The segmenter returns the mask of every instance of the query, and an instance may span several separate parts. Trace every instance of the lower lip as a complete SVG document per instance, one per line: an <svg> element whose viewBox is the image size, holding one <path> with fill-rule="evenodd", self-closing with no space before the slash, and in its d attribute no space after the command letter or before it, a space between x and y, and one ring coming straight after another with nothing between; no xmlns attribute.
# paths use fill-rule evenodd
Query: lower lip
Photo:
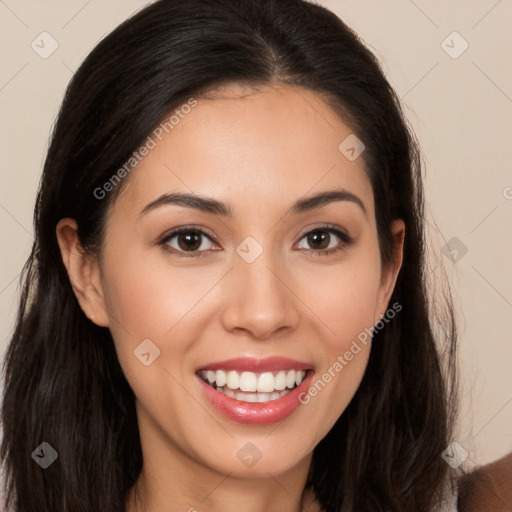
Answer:
<svg viewBox="0 0 512 512"><path fill-rule="evenodd" d="M301 384L282 397L278 399L262 403L252 403L240 401L229 397L221 392L217 391L197 376L202 391L208 400L218 412L229 419L238 423L258 425L270 424L284 420L287 417L301 404L299 398L303 392L307 392L314 373L310 370Z"/></svg>

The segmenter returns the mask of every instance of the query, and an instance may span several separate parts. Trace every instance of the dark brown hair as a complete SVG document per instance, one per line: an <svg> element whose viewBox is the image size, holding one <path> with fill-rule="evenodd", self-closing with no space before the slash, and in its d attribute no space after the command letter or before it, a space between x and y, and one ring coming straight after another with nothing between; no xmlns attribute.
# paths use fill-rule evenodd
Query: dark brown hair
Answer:
<svg viewBox="0 0 512 512"><path fill-rule="evenodd" d="M81 244L93 254L101 245L106 216L123 183L103 201L93 193L117 172L164 117L181 104L225 84L236 83L255 87L282 82L317 92L365 144L364 162L373 190L382 264L392 263L391 220L402 217L406 226L403 264L390 303L399 302L403 311L375 335L368 366L358 391L331 431L315 448L308 481L326 512L431 511L438 502L450 469L440 456L449 442L455 407L455 328L450 301L445 318L436 318L427 298L421 166L418 147L402 113L399 101L375 58L355 33L327 8L301 0L159 0L128 19L96 46L75 74L65 94L46 159L35 211L35 242L23 272L21 297L15 329L5 359L5 393L1 414L4 433L0 454L7 472L7 503L16 512L123 512L127 494L141 473L142 457L133 393L117 360L110 331L93 325L81 311L63 266L55 232L58 221L67 216L77 220ZM44 440L58 451L58 461L43 471L29 455ZM443 340L434 334L434 322L442 322ZM435 345L445 346L442 360Z"/></svg>

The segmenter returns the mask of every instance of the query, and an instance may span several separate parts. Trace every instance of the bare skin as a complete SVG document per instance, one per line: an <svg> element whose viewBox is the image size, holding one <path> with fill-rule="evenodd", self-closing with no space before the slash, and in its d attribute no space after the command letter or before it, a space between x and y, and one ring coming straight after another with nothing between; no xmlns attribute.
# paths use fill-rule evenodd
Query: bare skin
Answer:
<svg viewBox="0 0 512 512"><path fill-rule="evenodd" d="M512 452L496 461L478 468L474 471L463 478L460 484L459 495L459 512L486 512L491 510L494 512L508 512L512 511Z"/></svg>
<svg viewBox="0 0 512 512"><path fill-rule="evenodd" d="M131 173L124 189L108 214L106 235L100 257L85 254L80 245L74 219L63 219L56 228L63 260L84 313L98 325L110 328L121 365L135 394L144 460L143 472L128 500L127 512L214 512L313 511L312 495L304 490L313 450L340 417L357 390L368 362L370 342L353 357L307 405L302 405L277 425L241 425L214 410L201 392L195 372L201 365L229 358L283 356L310 363L318 379L342 356L365 328L372 327L385 315L402 261L404 222L394 221L395 264L386 269L381 266L372 189L361 157L350 162L337 147L352 132L315 93L283 85L252 91L230 86L214 97L198 99L198 105L170 131ZM141 214L145 207L164 193L192 193L227 203L234 214L229 218L174 204L163 205ZM297 200L334 189L348 191L362 201L337 200L300 213L286 213ZM164 240L173 228L191 225L207 232L193 258L178 237ZM160 349L160 356L148 367L133 355L135 348L148 338ZM235 250L250 235L264 251L249 264ZM236 455L249 441L257 447L262 458L249 468ZM326 236L325 246L305 235L315 228ZM346 243L324 225L328 224L351 236L353 243ZM320 255L314 250L343 249Z"/></svg>

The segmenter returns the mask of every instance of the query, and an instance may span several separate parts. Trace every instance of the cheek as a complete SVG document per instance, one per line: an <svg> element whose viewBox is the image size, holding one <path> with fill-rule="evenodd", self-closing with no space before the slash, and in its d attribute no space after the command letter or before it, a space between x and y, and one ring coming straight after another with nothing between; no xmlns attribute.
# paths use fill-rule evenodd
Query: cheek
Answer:
<svg viewBox="0 0 512 512"><path fill-rule="evenodd" d="M132 337L138 339L151 338L160 339L164 337L192 311L195 305L207 292L215 280L213 276L205 276L205 272L195 272L162 264L162 261L156 263L143 253L134 251L130 253L127 251L123 258L116 258L114 253L106 263L104 285L105 297L108 311L113 321L111 326L117 330L116 323L121 324Z"/></svg>
<svg viewBox="0 0 512 512"><path fill-rule="evenodd" d="M302 296L308 299L304 302L314 314L316 331L323 333L321 337L323 354L322 363L317 369L315 377L304 400L321 405L325 413L325 425L332 425L347 406L356 392L366 369L371 347L371 329L375 324L377 311L376 306L380 280L380 262L378 252L361 251L358 255L347 259L344 263L324 268L318 268L316 272L308 275L305 271L296 278L302 282Z"/></svg>
<svg viewBox="0 0 512 512"><path fill-rule="evenodd" d="M376 308L379 291L380 275L380 264L378 253L370 251L358 251L339 264L333 265L318 265L313 271L311 266L300 268L295 274L295 278L306 307L311 310L325 334L324 340L328 344L331 357L333 352L342 350L365 329L374 325L377 313Z"/></svg>
<svg viewBox="0 0 512 512"><path fill-rule="evenodd" d="M126 248L122 257L114 250L105 255L103 284L106 304L110 320L110 328L121 367L145 414L169 425L174 421L171 411L186 410L189 396L177 383L183 381L181 362L186 360L193 336L183 336L183 330L190 326L189 314L192 307L207 290L207 286L198 282L198 277L191 272L187 273L161 264L157 265L141 251ZM142 353L149 353L149 364L145 365Z"/></svg>
<svg viewBox="0 0 512 512"><path fill-rule="evenodd" d="M103 286L106 304L110 320L110 327L119 361L132 387L141 401L148 404L154 399L156 390L161 399L167 399L166 392L176 385L173 377L180 379L184 361L188 361L195 342L201 335L203 317L209 318L208 313L215 309L208 294L222 275L207 269L188 269L165 263L165 258L157 257L151 258L142 250L126 249L120 252L112 250L104 256ZM144 367L136 356L141 351L140 346L147 339L151 340L150 349L159 356L155 363ZM165 372L162 367L171 372L172 376ZM168 393L176 398L176 393Z"/></svg>

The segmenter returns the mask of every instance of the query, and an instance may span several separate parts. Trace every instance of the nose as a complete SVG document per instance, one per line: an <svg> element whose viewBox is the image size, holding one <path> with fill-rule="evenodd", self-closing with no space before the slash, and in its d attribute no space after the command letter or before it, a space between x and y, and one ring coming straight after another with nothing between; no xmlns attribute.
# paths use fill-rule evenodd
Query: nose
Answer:
<svg viewBox="0 0 512 512"><path fill-rule="evenodd" d="M285 268L284 264L277 265L270 251L265 251L251 264L236 256L234 267L225 280L223 294L224 298L221 318L224 328L229 332L240 333L255 339L264 340L278 333L282 334L295 329L300 318L298 308L300 304L300 300L294 292L291 268Z"/></svg>

